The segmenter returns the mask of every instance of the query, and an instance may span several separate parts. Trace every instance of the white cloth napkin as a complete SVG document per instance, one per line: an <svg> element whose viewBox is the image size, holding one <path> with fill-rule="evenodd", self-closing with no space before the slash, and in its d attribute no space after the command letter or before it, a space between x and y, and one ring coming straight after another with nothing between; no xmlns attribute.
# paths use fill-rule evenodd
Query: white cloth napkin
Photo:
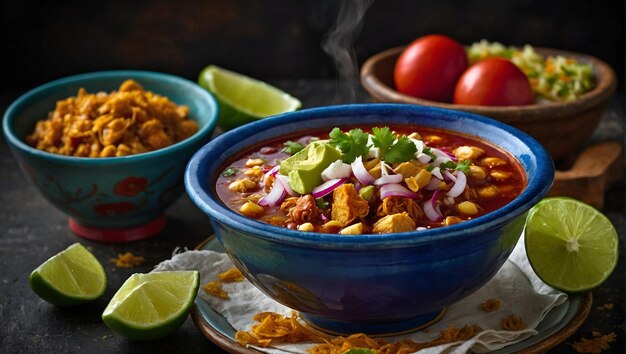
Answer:
<svg viewBox="0 0 626 354"><path fill-rule="evenodd" d="M441 320L429 328L428 333L420 331L406 335L385 338L391 342L407 339L417 342L428 342L438 337L441 330L451 327L461 328L465 325L478 325L484 330L467 341L451 343L418 351L419 354L443 353L490 352L521 341L537 333L535 329L549 311L567 300L567 295L546 285L536 276L527 259L522 236L510 257L500 270L486 285L470 296L451 306ZM252 325L252 317L259 312L270 311L287 316L291 315L291 310L266 296L245 279L243 282L223 283L223 289L228 292L230 299L225 300L209 295L203 289L198 292L199 296L210 305L213 310L222 315L235 330L249 330ZM227 255L212 251L188 251L176 255L156 266L155 271L193 269L199 270L201 274L201 285L217 279L218 274L234 267ZM285 344L269 348L254 348L261 351L274 354L295 353L305 353L313 344ZM521 317L527 326L523 331L506 331L501 329L501 321L512 314ZM498 311L488 313L481 310L479 305L489 299L498 299L502 304Z"/></svg>

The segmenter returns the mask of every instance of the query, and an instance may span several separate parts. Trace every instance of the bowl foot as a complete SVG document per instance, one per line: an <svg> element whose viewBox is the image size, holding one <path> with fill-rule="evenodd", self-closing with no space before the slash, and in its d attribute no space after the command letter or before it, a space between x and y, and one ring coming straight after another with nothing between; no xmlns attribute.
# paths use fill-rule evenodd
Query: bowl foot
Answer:
<svg viewBox="0 0 626 354"><path fill-rule="evenodd" d="M335 335L348 335L358 333L363 333L379 337L386 336L392 336L410 333L424 329L438 322L444 315L447 309L447 308L424 314L411 319L398 322L383 322L361 323L339 321L335 321L306 314L300 313L301 318L303 318L307 324L321 331Z"/></svg>
<svg viewBox="0 0 626 354"><path fill-rule="evenodd" d="M94 241L109 243L123 243L141 240L155 236L157 234L165 227L166 219L164 215L160 215L160 216L144 224L138 226L127 228L105 228L89 226L81 224L73 218L69 218L69 226L73 233L80 237Z"/></svg>

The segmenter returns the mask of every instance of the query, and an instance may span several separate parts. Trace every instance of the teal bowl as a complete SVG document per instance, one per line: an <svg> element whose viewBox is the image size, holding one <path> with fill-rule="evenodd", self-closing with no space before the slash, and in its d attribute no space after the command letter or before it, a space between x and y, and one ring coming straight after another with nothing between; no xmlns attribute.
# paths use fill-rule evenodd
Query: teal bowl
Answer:
<svg viewBox="0 0 626 354"><path fill-rule="evenodd" d="M24 94L11 104L3 116L3 133L23 173L36 187L48 201L68 215L70 227L76 235L103 242L126 242L153 236L165 226L164 210L183 193L183 176L186 164L192 155L211 138L219 113L217 103L211 94L193 82L182 78L166 74L142 71L104 71L71 76L42 85ZM76 95L79 89L83 88L92 93L103 91L108 92L118 89L121 83L128 79L134 79L147 90L167 97L178 105L189 106L189 116L197 122L199 129L193 136L176 144L151 152L121 157L99 158L72 157L49 153L36 149L25 143L25 137L32 132L37 121L46 118L49 112L54 110L57 101Z"/></svg>

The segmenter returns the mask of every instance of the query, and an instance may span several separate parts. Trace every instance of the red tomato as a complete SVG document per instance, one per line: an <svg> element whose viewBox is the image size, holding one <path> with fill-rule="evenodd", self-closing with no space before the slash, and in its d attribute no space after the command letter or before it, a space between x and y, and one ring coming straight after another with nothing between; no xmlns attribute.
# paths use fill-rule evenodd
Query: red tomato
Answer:
<svg viewBox="0 0 626 354"><path fill-rule="evenodd" d="M533 93L528 79L524 73L514 64L507 60L499 58L491 58L480 61L469 68L463 73L456 86L454 94L454 104L477 105L497 106L514 105L525 105L533 102Z"/></svg>
<svg viewBox="0 0 626 354"><path fill-rule="evenodd" d="M397 90L402 93L416 97L436 101L451 102L456 82L463 72L467 69L468 61L466 53L462 45L447 36L439 35L427 35L412 42L400 55L395 65L394 72L394 80Z"/></svg>

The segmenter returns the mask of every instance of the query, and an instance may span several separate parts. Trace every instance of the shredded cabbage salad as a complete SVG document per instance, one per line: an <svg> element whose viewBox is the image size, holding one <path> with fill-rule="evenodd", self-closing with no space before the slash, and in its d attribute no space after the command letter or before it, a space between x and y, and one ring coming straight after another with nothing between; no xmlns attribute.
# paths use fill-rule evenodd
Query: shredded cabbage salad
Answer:
<svg viewBox="0 0 626 354"><path fill-rule="evenodd" d="M521 50L512 46L507 47L500 43L484 40L474 43L467 49L470 65L480 60L490 57L502 57L510 60L520 68L528 77L537 102L548 101L569 101L574 100L593 88L595 84L595 77L591 65L578 62L574 59L561 56L549 56L545 58L534 50L532 46L526 44Z"/></svg>

